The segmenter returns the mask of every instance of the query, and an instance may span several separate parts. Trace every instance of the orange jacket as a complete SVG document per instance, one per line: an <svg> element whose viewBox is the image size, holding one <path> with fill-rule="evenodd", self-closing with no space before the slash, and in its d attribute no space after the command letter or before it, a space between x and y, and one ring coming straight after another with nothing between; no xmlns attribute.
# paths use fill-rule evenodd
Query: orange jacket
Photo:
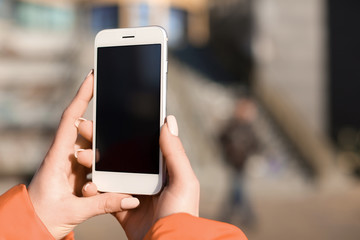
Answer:
<svg viewBox="0 0 360 240"><path fill-rule="evenodd" d="M0 240L7 239L28 239L45 240L54 239L40 219L36 214L26 189L25 185L18 185L9 190L0 197ZM183 213L178 213L161 219L154 224L145 237L145 240L186 239L227 239L248 240L241 230L234 226L229 224L210 220L196 217ZM64 240L74 240L74 234L70 233Z"/></svg>
<svg viewBox="0 0 360 240"><path fill-rule="evenodd" d="M247 238L241 230L233 225L226 223L216 221L197 217L184 213L178 213L166 217L159 220L154 224L145 237L144 240L185 240L193 240L197 239L206 240L247 240Z"/></svg>

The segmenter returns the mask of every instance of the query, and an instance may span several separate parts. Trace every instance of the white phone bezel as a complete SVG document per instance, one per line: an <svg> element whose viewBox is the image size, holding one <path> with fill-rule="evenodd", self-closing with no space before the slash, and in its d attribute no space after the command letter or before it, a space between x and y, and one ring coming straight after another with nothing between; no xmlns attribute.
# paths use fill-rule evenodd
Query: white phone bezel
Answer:
<svg viewBox="0 0 360 240"><path fill-rule="evenodd" d="M167 70L167 36L165 31L162 27L155 26L150 27L128 28L103 30L96 35L95 39L94 68L94 83L93 126L93 156L92 179L99 191L110 192L115 192L132 194L151 195L157 194L162 188L164 182L165 172L165 167L162 155L159 148L159 174L144 174L119 172L97 171L95 169L95 160L96 148L95 144L96 134L96 97L97 75L97 47L123 46L134 45L157 44L161 44L161 66L160 99L160 130L165 120L166 114L166 100Z"/></svg>

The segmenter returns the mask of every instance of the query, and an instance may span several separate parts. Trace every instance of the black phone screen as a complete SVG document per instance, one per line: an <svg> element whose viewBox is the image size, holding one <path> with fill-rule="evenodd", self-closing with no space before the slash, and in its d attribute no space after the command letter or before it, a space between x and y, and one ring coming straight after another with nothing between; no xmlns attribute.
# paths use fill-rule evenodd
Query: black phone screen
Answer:
<svg viewBox="0 0 360 240"><path fill-rule="evenodd" d="M141 45L106 47L98 47L97 52L96 111L96 155L97 161L95 167L96 171L126 172L131 173L159 174L160 97L161 65L161 44L150 44L148 45Z"/></svg>

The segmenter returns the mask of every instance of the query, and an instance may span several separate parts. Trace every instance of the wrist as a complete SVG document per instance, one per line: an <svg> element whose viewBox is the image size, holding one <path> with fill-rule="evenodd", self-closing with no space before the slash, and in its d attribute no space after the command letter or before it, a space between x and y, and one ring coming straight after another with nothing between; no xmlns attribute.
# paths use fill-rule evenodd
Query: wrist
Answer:
<svg viewBox="0 0 360 240"><path fill-rule="evenodd" d="M34 210L34 212L48 232L53 238L53 239L57 239L59 240L64 238L71 230L61 229L60 224L60 223L55 222L58 221L60 216L55 212L53 211L51 206L48 203L55 202L48 199L46 200L43 199L39 196L42 196L37 187L32 187L32 183L31 183L28 188L28 193L29 199Z"/></svg>

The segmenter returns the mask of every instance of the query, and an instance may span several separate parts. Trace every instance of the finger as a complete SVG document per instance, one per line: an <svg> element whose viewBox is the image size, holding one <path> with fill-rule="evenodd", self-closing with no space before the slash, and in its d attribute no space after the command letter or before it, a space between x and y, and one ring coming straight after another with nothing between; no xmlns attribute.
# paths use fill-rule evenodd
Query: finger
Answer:
<svg viewBox="0 0 360 240"><path fill-rule="evenodd" d="M149 217L149 224L151 224L153 219L153 217L157 208L157 204L159 197L159 195L155 195L151 196L147 195L137 195L136 197L138 198L140 202L140 206L135 210L140 212L144 210L146 210L146 214L143 215L143 222L148 222L144 219ZM122 225L126 220L132 212L124 211L120 212L116 212L114 215L120 223ZM147 227L150 229L151 225ZM141 226L144 227L145 229L145 226ZM136 214L138 213L133 213Z"/></svg>
<svg viewBox="0 0 360 240"><path fill-rule="evenodd" d="M108 193L102 193L94 196L87 197L81 199L82 203L81 207L86 214L89 218L98 215L108 213L114 213L127 210L133 209L138 207L140 203L138 199L126 194Z"/></svg>
<svg viewBox="0 0 360 240"><path fill-rule="evenodd" d="M75 154L74 154L77 159L78 163L88 168L91 168L92 166L93 151L90 149L79 149L75 151Z"/></svg>
<svg viewBox="0 0 360 240"><path fill-rule="evenodd" d="M90 142L81 135L79 133L76 141L74 145L74 148L77 149L88 149L92 147L92 143Z"/></svg>
<svg viewBox="0 0 360 240"><path fill-rule="evenodd" d="M92 98L93 92L93 83L94 77L92 71L91 71L82 84L73 100L64 112L56 135L54 143L54 147L60 147L60 148L73 146L76 140L77 136L77 130L75 124L76 120L82 116L85 112L89 102Z"/></svg>
<svg viewBox="0 0 360 240"><path fill-rule="evenodd" d="M163 156L164 157L169 175L170 181L174 181L187 182L192 179L196 178L191 166L190 162L186 154L182 144L179 137L177 136L178 130L176 119L174 116L168 116L166 122L163 126L160 135L160 146Z"/></svg>
<svg viewBox="0 0 360 240"><path fill-rule="evenodd" d="M94 196L98 194L97 187L93 182L89 182L85 184L82 189L82 195L85 197L89 197Z"/></svg>
<svg viewBox="0 0 360 240"><path fill-rule="evenodd" d="M84 138L90 142L92 142L93 132L93 121L86 120L79 122L78 128L79 134L84 137Z"/></svg>

